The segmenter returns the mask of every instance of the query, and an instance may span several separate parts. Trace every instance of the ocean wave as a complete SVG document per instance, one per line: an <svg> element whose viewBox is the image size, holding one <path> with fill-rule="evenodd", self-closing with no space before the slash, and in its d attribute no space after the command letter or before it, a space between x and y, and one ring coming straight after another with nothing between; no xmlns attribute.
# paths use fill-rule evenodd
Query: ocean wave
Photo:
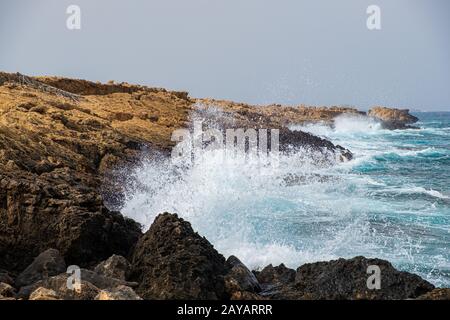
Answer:
<svg viewBox="0 0 450 320"><path fill-rule="evenodd" d="M377 193L384 193L386 192L398 194L424 194L435 198L444 199L450 199L450 196L445 195L440 192L436 190L430 189L426 189L423 187L413 186L411 187L405 187L401 188L395 187L388 188L377 190Z"/></svg>

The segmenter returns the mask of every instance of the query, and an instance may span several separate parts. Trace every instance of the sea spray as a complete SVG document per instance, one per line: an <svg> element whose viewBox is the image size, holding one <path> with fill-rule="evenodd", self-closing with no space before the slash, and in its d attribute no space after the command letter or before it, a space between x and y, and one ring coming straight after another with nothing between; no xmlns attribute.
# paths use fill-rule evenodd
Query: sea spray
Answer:
<svg viewBox="0 0 450 320"><path fill-rule="evenodd" d="M201 161L189 166L176 167L167 159L145 159L132 173L125 203L122 212L138 221L148 228L157 214L166 211L178 213L192 223L194 228L213 243L217 250L225 255L236 255L251 268L261 268L270 263L275 264L284 263L293 269L304 263L361 255L386 259L393 262L396 267L416 273L438 285L450 285L450 226L449 179L450 165L448 143L440 140L450 122L441 124L442 127L427 128L424 121L421 130L390 131L382 129L376 123L358 118L338 118L333 128L325 124L299 125L293 129L309 131L325 137L352 150L356 156L351 162L343 163L333 161L324 166L315 161L310 150L304 149L280 157L280 165L275 168L262 165L258 159L237 159L223 163L211 152L203 154ZM440 158L429 157L430 147L440 152ZM400 155L394 158L387 156L392 153Z"/></svg>

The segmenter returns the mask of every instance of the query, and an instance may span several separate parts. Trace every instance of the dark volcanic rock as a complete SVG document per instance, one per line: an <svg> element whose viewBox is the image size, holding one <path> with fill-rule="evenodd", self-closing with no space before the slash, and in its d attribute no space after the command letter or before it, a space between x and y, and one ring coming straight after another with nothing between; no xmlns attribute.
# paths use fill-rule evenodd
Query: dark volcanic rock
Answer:
<svg viewBox="0 0 450 320"><path fill-rule="evenodd" d="M298 294L298 298L307 299L402 299L415 298L434 289L434 286L416 275L405 272L398 271L387 261L379 259L368 259L364 257L356 257L352 259L342 259L326 262L321 262L303 265L297 269L295 284L295 289ZM367 281L371 274L366 273L368 266L378 266L381 271L381 290L367 288Z"/></svg>
<svg viewBox="0 0 450 320"><path fill-rule="evenodd" d="M234 256L230 256L227 260L227 264L230 270L226 277L234 279L238 283L241 290L246 291L253 292L257 292L261 291L260 285L256 277L238 258Z"/></svg>
<svg viewBox="0 0 450 320"><path fill-rule="evenodd" d="M150 228L138 242L135 249L132 260L132 279L140 284L136 291L143 299L219 299L226 298L224 283L224 277L228 271L224 257L218 253L208 241L194 232L189 222L184 221L175 214L164 213L158 216Z"/></svg>
<svg viewBox="0 0 450 320"><path fill-rule="evenodd" d="M6 270L0 270L0 282L6 283L7 284L12 285L14 284L14 280L13 279Z"/></svg>
<svg viewBox="0 0 450 320"><path fill-rule="evenodd" d="M283 263L278 266L274 267L270 264L264 268L264 269L257 273L257 277L258 281L262 284L277 285L289 284L294 282L296 274L295 270L287 268Z"/></svg>
<svg viewBox="0 0 450 320"><path fill-rule="evenodd" d="M28 266L16 279L15 283L16 287L20 287L29 285L34 283L42 279L56 275L66 271L66 265L64 260L60 254L58 250L52 249L48 249L35 258L31 265Z"/></svg>
<svg viewBox="0 0 450 320"><path fill-rule="evenodd" d="M261 285L262 290L260 293L261 296L266 297L272 299L297 299L297 293L293 287L295 280L296 271L292 269L287 268L283 263L278 266L274 267L271 265L266 266L263 270L259 271L254 271L258 280Z"/></svg>
<svg viewBox="0 0 450 320"><path fill-rule="evenodd" d="M335 145L331 142L306 132L300 131L295 131L287 129L281 129L279 132L279 137L280 151L284 152L288 152L301 148L312 151L322 153L320 154L331 153L335 155L335 156L344 161L351 160L353 157L352 153L348 150L339 145Z"/></svg>

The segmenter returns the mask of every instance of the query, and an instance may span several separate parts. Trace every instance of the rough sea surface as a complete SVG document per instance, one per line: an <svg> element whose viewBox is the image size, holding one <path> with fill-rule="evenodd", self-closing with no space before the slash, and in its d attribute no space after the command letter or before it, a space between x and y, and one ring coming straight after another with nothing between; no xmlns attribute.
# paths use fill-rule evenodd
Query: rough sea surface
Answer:
<svg viewBox="0 0 450 320"><path fill-rule="evenodd" d="M190 221L195 229L213 243L217 250L226 256L234 254L251 268L261 268L270 263L275 264L285 263L289 267L296 268L303 263L328 260L341 257L348 258L361 255L389 260L399 269L416 273L438 286L450 286L450 113L417 113L420 129L396 130L392 131L381 129L379 124L366 118L343 116L337 119L333 128L323 124L295 126L290 129L307 131L326 138L351 150L356 157L351 161L324 167L312 160L308 150L300 150L294 155L280 157L278 166L265 165L258 161L224 161L211 154L206 154L191 167L175 170L168 160L146 161L134 170L125 205L122 212L149 227L156 215L164 211L175 212Z"/></svg>

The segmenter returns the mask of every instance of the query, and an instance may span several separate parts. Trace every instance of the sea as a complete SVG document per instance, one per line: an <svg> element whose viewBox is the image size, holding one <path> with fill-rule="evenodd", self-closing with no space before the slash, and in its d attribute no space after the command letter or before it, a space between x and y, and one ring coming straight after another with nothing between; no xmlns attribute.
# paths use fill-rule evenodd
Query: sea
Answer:
<svg viewBox="0 0 450 320"><path fill-rule="evenodd" d="M188 167L176 168L168 160L143 157L142 163L127 173L130 177L122 213L138 221L147 230L159 212L173 212L188 220L199 234L206 237L223 256L235 255L251 269L260 269L269 264L276 265L283 263L294 269L305 263L360 256L373 257L389 260L399 270L415 273L439 287L450 287L450 112L425 112L413 114L419 118L418 129L386 130L377 122L366 117L344 115L336 118L334 126L323 123L293 125L290 129L306 131L329 140L350 150L355 155L351 161L323 164L306 149L279 157L276 166L254 161L220 161L212 155L206 154L196 163Z"/></svg>

